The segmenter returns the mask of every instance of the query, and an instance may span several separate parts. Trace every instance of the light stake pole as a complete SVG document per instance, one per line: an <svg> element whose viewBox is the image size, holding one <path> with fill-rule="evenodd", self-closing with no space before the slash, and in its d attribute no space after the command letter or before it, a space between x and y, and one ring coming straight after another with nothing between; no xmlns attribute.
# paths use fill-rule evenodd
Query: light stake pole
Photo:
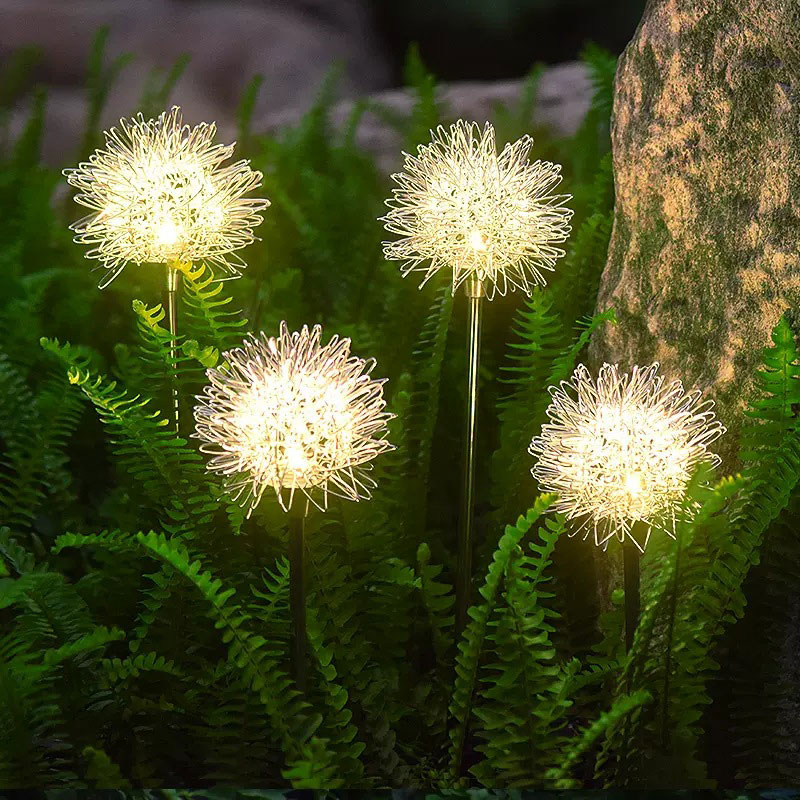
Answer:
<svg viewBox="0 0 800 800"><path fill-rule="evenodd" d="M477 413L477 391L482 301L518 288L530 297L535 287L547 285L542 271L552 271L565 251L556 245L568 239L572 211L565 206L570 196L553 193L562 180L560 165L528 158L534 141L526 135L498 151L494 127L460 120L446 128L441 126L431 133L431 142L418 146L416 156L405 152L404 171L391 176L396 186L386 203L390 211L382 218L388 231L398 238L383 243L384 257L402 262L401 273L424 272L421 287L441 269L451 272L453 295L464 282L469 303L469 375L456 577L456 634L460 634L466 627L471 596L471 565L474 512L474 471Z"/></svg>
<svg viewBox="0 0 800 800"><path fill-rule="evenodd" d="M308 659L304 525L310 503L323 513L328 507L329 494L354 501L368 499L375 482L370 476L371 462L378 454L394 448L386 439L387 425L393 415L385 410L383 380L370 377L376 362L351 355L349 339L334 336L324 345L320 325L290 333L284 321L277 337L251 335L241 346L223 353L220 367L206 370L209 382L194 409L196 428L194 438L201 439L201 451L211 456L207 468L224 476L224 489L251 514L267 491L273 491L281 508L288 514L289 598L292 627L290 650L292 677L301 693L308 687Z"/></svg>
<svg viewBox="0 0 800 800"><path fill-rule="evenodd" d="M177 297L180 280L180 271L174 263L168 263L167 268L167 312L170 337L170 359L173 371L172 402L175 431L179 433L180 414L179 405L179 393L177 349Z"/></svg>
<svg viewBox="0 0 800 800"><path fill-rule="evenodd" d="M292 671L295 682L300 691L304 692L306 688L306 611L305 588L305 546L304 539L305 513L294 505L289 512L289 529L290 597L290 608L292 623Z"/></svg>
<svg viewBox="0 0 800 800"><path fill-rule="evenodd" d="M173 369L172 410L176 432L179 428L177 321L177 297L181 271L192 263L205 262L231 277L238 277L245 262L230 255L255 241L253 229L263 221L260 212L269 206L269 200L245 196L260 186L263 174L250 168L247 160L224 164L233 154L234 146L215 143L216 123L185 126L180 108L176 107L154 119L145 120L142 115L120 121L119 126L105 132L105 147L95 151L87 161L64 171L68 184L76 190L75 201L92 212L71 225L77 243L91 246L85 257L99 260L107 272L98 285L102 290L129 264L165 264L167 271L167 295L165 303L170 335L170 361Z"/></svg>
<svg viewBox="0 0 800 800"><path fill-rule="evenodd" d="M625 633L626 653L630 652L633 643L635 631L638 624L640 613L640 552L636 545L626 537L623 546L624 591L625 613Z"/></svg>
<svg viewBox="0 0 800 800"><path fill-rule="evenodd" d="M720 459L707 448L726 431L713 412L713 401L703 400L700 390L686 392L680 380L667 381L659 372L658 362L645 366L634 366L630 373L623 373L616 364L604 364L595 379L585 365L579 363L570 380L548 388L552 399L546 413L548 419L528 449L538 460L531 472L543 490L558 494L550 509L565 514L568 520L582 519L582 524L569 535L583 531L586 539L593 531L595 544L604 549L614 536L622 542L625 601L625 650L630 653L640 615L640 558L655 527L674 539L677 519L689 519L697 509L684 504L687 487L699 464L719 465Z"/></svg>
<svg viewBox="0 0 800 800"><path fill-rule="evenodd" d="M480 342L484 291L482 281L477 276L470 276L465 284L468 301L468 346L467 411L465 419L461 506L458 541L456 600L456 634L460 634L466 627L471 596L472 560L474 512L475 456L477 433L478 381L480 362Z"/></svg>

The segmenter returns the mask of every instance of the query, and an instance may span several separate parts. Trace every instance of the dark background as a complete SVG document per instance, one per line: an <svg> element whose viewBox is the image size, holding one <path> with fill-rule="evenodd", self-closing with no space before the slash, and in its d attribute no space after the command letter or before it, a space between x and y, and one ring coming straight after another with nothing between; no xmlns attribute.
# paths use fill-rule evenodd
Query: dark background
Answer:
<svg viewBox="0 0 800 800"><path fill-rule="evenodd" d="M424 61L441 80L488 79L511 78L525 73L535 61L552 64L576 59L587 40L618 54L632 37L644 8L646 0L484 0L401 0L386 2L375 0L371 3L380 35L391 51L398 83L404 54L411 42L418 42ZM323 8L324 3L313 4Z"/></svg>
<svg viewBox="0 0 800 800"><path fill-rule="evenodd" d="M143 99L183 58L187 59L167 98L184 109L187 121L216 120L222 138L234 137L237 109L253 76L263 76L253 113L253 130L274 132L296 122L314 101L332 70L337 71L336 92L340 99L371 96L405 85L404 66L410 46L416 42L427 70L443 85L473 81L510 83L525 76L537 62L552 65L574 62L589 41L618 55L634 33L646 0L285 0L83 0L72 4L63 0L0 0L0 75L13 70L15 54L30 49L33 66L26 74L30 79L12 108L9 130L13 141L30 115L30 90L35 83L47 89L43 158L51 164L68 164L78 153L86 131L93 93L101 83L110 86L96 121L104 129L148 105ZM549 121L562 133L572 133L588 102L590 88L582 70L566 70L542 86L551 108ZM491 102L477 97L453 111L468 116L484 116ZM100 54L96 46L98 32L107 31Z"/></svg>

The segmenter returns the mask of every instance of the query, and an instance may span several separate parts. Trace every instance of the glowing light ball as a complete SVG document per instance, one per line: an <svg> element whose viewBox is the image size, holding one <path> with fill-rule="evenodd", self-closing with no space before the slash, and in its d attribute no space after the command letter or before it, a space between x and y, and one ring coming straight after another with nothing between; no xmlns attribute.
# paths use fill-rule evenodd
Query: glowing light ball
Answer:
<svg viewBox="0 0 800 800"><path fill-rule="evenodd" d="M564 205L571 197L552 193L561 181L561 166L546 161L528 161L533 141L527 135L497 153L494 128L488 122L481 131L477 124L461 120L447 128L437 127L430 144L419 146L417 156L405 154L404 172L391 176L398 185L387 204L391 210L382 218L388 231L401 237L383 244L385 258L403 261L401 273L424 272L421 286L442 268L451 269L453 293L470 276L482 283L488 297L518 288L530 295L534 286L547 284L542 271L552 271L564 251L555 245L568 239L572 211Z"/></svg>
<svg viewBox="0 0 800 800"><path fill-rule="evenodd" d="M694 513L684 502L687 485L698 463L705 461L717 466L720 458L706 449L726 431L713 412L713 401L701 399L700 391L685 392L679 379L667 384L656 363L646 367L635 367L630 374L620 373L616 365L603 365L595 382L586 367L580 364L570 380L549 389L553 401L546 412L551 422L544 425L540 436L534 438L528 451L539 459L531 472L544 490L559 493L553 509L565 513L568 519L581 518L585 538L593 531L596 545L603 546L615 535L623 542L627 537L643 552L653 527L674 537L676 518ZM638 521L643 532L643 541L639 541L631 530Z"/></svg>
<svg viewBox="0 0 800 800"><path fill-rule="evenodd" d="M225 476L227 490L251 512L269 487L274 490L284 511L289 509L298 490L323 511L327 507L329 494L355 501L368 497L375 484L369 475L372 458L393 447L385 438L387 422L394 416L384 410L383 381L370 378L375 362L350 355L350 340L334 336L326 345L321 345L321 326L304 327L298 332L290 332L283 322L278 337L254 336L223 356L227 363L223 368L206 370L210 382L195 407L196 437L202 441L201 450L211 456L207 468Z"/></svg>
<svg viewBox="0 0 800 800"><path fill-rule="evenodd" d="M93 212L71 226L76 233L75 242L92 247L85 256L99 260L107 272L99 286L106 287L127 264L202 262L229 276L236 277L246 264L234 253L254 241L253 229L263 221L259 213L270 205L268 200L244 197L261 185L262 173L252 170L245 159L223 166L233 153L234 145L215 144L216 124L202 123L193 128L183 124L180 108L176 107L146 122L141 114L133 119L121 120L118 127L105 132L105 146L76 168L64 171L69 184L78 190L75 200Z"/></svg>

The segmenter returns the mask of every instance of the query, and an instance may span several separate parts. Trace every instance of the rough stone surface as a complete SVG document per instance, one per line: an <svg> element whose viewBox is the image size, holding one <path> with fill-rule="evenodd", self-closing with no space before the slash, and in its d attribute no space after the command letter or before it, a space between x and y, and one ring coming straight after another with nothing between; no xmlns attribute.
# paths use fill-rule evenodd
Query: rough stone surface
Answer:
<svg viewBox="0 0 800 800"><path fill-rule="evenodd" d="M650 0L637 33L621 57L617 72L612 131L616 192L615 222L607 263L601 283L597 308L615 307L620 325L603 329L592 345L593 362L614 361L628 366L659 359L666 373L711 392L718 402L720 416L731 430L719 448L730 469L744 403L763 347L780 315L800 301L800 109L800 5L794 0Z"/></svg>

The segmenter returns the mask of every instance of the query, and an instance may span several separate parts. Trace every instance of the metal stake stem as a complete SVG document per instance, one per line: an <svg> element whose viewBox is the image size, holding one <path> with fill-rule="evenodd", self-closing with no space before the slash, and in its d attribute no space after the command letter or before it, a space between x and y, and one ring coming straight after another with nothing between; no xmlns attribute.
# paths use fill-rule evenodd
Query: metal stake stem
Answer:
<svg viewBox="0 0 800 800"><path fill-rule="evenodd" d="M625 631L626 653L631 650L635 632L639 620L640 612L640 554L638 548L626 538L623 545L624 590L625 608Z"/></svg>
<svg viewBox="0 0 800 800"><path fill-rule="evenodd" d="M478 375L480 363L480 340L484 291L480 278L470 278L466 284L466 293L469 301L468 342L468 395L464 437L463 478L458 540L458 554L456 584L456 635L462 633L468 623L468 610L471 598L472 576L472 560L474 509L475 457L478 399Z"/></svg>
<svg viewBox="0 0 800 800"><path fill-rule="evenodd" d="M289 513L289 551L290 573L290 607L292 622L292 672L297 687L303 693L306 688L306 637L305 578L304 527L305 517L304 513L293 508Z"/></svg>
<svg viewBox="0 0 800 800"><path fill-rule="evenodd" d="M167 312L170 337L170 358L173 368L173 380L172 395L175 430L179 433L179 420L180 416L179 405L177 350L177 295L180 278L180 272L175 266L167 264Z"/></svg>

